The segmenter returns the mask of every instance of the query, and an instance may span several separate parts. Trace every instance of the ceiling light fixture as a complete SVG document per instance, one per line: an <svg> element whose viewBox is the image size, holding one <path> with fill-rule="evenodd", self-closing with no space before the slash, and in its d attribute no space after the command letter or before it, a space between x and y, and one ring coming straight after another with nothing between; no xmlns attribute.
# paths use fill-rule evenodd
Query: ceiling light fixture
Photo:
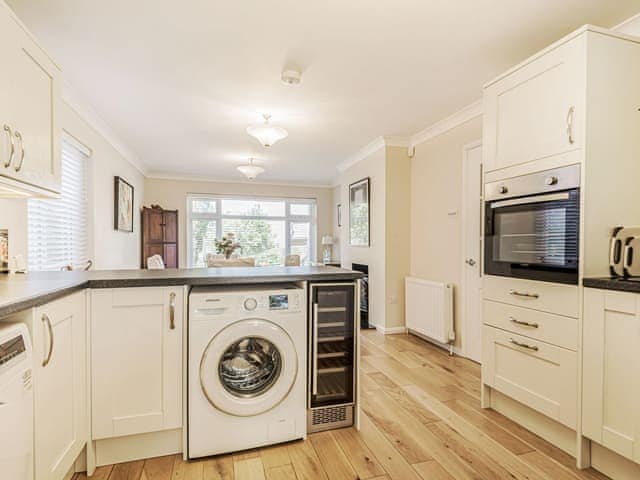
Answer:
<svg viewBox="0 0 640 480"><path fill-rule="evenodd" d="M284 70L281 75L282 82L286 85L296 85L300 84L301 80L301 73L296 70Z"/></svg>
<svg viewBox="0 0 640 480"><path fill-rule="evenodd" d="M284 128L268 124L271 117L269 114L264 114L265 124L250 126L246 130L249 135L255 137L264 147L270 147L278 141L287 137L288 133Z"/></svg>
<svg viewBox="0 0 640 480"><path fill-rule="evenodd" d="M237 169L247 177L247 179L252 180L256 178L260 174L266 170L264 168L253 164L254 160L253 158L249 158L249 164L245 165L238 166Z"/></svg>

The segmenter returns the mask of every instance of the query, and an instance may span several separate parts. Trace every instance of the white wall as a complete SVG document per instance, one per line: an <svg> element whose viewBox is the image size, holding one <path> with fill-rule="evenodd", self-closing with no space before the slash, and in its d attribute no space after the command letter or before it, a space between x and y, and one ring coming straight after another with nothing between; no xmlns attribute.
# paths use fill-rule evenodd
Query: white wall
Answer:
<svg viewBox="0 0 640 480"><path fill-rule="evenodd" d="M321 236L333 234L332 197L332 189L328 187L301 187L286 185L277 185L246 182L242 183L184 180L174 180L151 178L147 178L145 182L145 192L144 205L157 204L166 209L179 210L179 267L186 267L187 244L186 225L186 210L187 195L195 193L202 194L259 196L270 197L306 198L316 199L317 215L316 248L316 258L322 260Z"/></svg>

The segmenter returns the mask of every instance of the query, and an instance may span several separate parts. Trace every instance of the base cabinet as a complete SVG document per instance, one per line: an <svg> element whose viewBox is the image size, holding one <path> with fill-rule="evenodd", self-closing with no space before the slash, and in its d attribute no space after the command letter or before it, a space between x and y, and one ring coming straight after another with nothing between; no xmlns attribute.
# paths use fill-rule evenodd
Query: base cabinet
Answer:
<svg viewBox="0 0 640 480"><path fill-rule="evenodd" d="M91 290L92 438L99 439L154 432L182 427L182 361L184 297L183 287L155 287L104 289Z"/></svg>
<svg viewBox="0 0 640 480"><path fill-rule="evenodd" d="M584 436L633 461L640 463L640 407L638 401L640 397L640 294L598 290L586 288L584 296L583 355L583 403L582 420Z"/></svg>
<svg viewBox="0 0 640 480"><path fill-rule="evenodd" d="M35 309L32 328L35 380L34 384L35 456L35 479L40 480L63 480L86 444L88 428L87 420L86 359L86 313L85 292L79 292Z"/></svg>

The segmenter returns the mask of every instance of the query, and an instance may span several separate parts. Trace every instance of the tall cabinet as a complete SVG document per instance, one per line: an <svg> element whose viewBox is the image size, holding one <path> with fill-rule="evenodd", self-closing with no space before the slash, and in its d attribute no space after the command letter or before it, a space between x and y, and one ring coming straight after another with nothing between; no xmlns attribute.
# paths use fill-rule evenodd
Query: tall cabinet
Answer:
<svg viewBox="0 0 640 480"><path fill-rule="evenodd" d="M167 268L178 268L178 210L165 210L156 205L151 207L143 207L141 212L142 232L142 249L141 268L147 268L147 259L156 254L161 256Z"/></svg>

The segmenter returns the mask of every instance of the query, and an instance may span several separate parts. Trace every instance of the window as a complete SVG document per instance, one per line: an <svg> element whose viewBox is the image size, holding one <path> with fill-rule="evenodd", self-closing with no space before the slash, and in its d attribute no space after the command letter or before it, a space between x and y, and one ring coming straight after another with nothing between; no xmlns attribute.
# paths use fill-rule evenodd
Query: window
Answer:
<svg viewBox="0 0 640 480"><path fill-rule="evenodd" d="M225 197L201 195L189 195L187 201L188 262L191 267L206 267L206 255L210 253L216 254L214 240L227 233L234 233L241 248L240 255L255 258L257 265L283 265L285 254L299 254L303 263L307 263L315 259L316 202L310 199L286 199Z"/></svg>
<svg viewBox="0 0 640 480"><path fill-rule="evenodd" d="M62 163L61 194L59 199L28 199L28 261L30 270L59 270L65 267L83 268L89 259L88 248L88 215L87 186L88 174L87 155L67 141L63 141L62 150Z"/></svg>

